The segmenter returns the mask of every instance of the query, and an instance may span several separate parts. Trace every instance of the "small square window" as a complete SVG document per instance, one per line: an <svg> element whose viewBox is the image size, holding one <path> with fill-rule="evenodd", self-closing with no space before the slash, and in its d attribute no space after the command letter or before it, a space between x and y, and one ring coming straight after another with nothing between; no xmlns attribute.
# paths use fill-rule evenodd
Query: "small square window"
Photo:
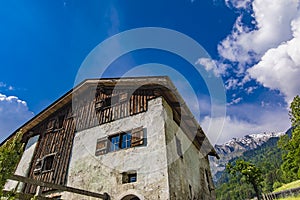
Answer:
<svg viewBox="0 0 300 200"><path fill-rule="evenodd" d="M138 181L137 180L137 174L136 173L134 174L129 174L128 177L128 182L130 183Z"/></svg>
<svg viewBox="0 0 300 200"><path fill-rule="evenodd" d="M122 173L122 182L123 184L128 183L138 182L137 181L137 175L136 171L129 171L131 172L126 172Z"/></svg>

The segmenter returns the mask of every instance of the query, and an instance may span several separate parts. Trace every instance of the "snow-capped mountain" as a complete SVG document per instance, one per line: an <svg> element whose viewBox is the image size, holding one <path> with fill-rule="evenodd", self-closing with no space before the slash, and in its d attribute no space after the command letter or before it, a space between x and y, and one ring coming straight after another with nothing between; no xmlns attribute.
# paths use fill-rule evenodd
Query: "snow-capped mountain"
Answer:
<svg viewBox="0 0 300 200"><path fill-rule="evenodd" d="M263 132L265 133L247 135L241 138L234 138L230 140L224 144L220 145L215 145L215 149L218 154L221 158L219 160L214 157L210 157L210 161L211 169L214 181L218 180L218 173L222 172L225 168L225 167L229 160L240 156L246 151L255 149L265 143L271 138L278 138L286 133L282 132L276 133L273 132L269 133Z"/></svg>

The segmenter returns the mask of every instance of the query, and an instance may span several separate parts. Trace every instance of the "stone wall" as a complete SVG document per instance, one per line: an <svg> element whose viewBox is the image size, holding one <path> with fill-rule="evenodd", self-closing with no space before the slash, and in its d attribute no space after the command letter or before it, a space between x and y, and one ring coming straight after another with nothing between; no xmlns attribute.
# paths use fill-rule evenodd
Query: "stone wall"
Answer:
<svg viewBox="0 0 300 200"><path fill-rule="evenodd" d="M207 155L202 155L198 149L194 145L187 137L176 123L174 122L172 114L172 110L168 104L165 102L163 103L165 110L165 123L166 137L168 164L168 173L170 188L170 199L175 200L186 200L190 199L201 200L206 200L215 199L214 187L212 182L208 159Z"/></svg>

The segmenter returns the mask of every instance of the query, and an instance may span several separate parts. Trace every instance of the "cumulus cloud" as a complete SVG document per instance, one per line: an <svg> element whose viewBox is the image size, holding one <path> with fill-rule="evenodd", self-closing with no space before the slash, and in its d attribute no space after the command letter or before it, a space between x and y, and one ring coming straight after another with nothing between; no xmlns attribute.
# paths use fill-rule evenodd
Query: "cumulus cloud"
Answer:
<svg viewBox="0 0 300 200"><path fill-rule="evenodd" d="M283 109L272 110L265 109L260 106L247 105L243 106L237 106L233 108L230 112L240 112L240 115L243 115L243 109L246 113L246 117L241 117L232 115L228 115L223 117L210 118L212 117L207 116L202 119L200 123L202 127L209 139L213 144L221 144L235 137L241 137L248 134L252 134L266 132L280 132L285 131L289 128L290 124L288 116L287 110ZM218 127L223 127L220 132Z"/></svg>
<svg viewBox="0 0 300 200"><path fill-rule="evenodd" d="M298 1L294 0L284 0L286 1L278 0L277 1L271 0L254 0L252 4L253 16L253 23L257 23L255 29L249 29L249 27L243 23L243 13L238 17L236 21L231 34L224 40L220 44L218 48L219 52L224 58L241 63L247 63L251 62L253 58L260 58L268 49L276 47L283 42L292 38L291 22L297 14ZM230 2L241 2L236 0Z"/></svg>
<svg viewBox="0 0 300 200"><path fill-rule="evenodd" d="M300 13L300 0L248 0L244 1L240 0L225 0L226 5L231 8L240 9L240 14L235 23L231 34L226 37L218 46L219 53L222 59L235 63L236 67L232 70L241 77L241 75L250 76L265 87L272 89L278 89L285 97L286 102L290 102L292 98L300 92L299 87L300 82L298 78L300 74ZM250 26L243 21L244 17L251 12L252 20L252 26ZM227 85L228 89L235 89L238 83L233 80L229 80ZM253 90L246 90L247 93L251 93ZM246 12L241 11L246 9Z"/></svg>
<svg viewBox="0 0 300 200"><path fill-rule="evenodd" d="M33 116L33 113L29 110L26 102L22 100L15 96L7 96L3 94L0 93L0 141L2 141L10 134L14 131L20 126Z"/></svg>
<svg viewBox="0 0 300 200"><path fill-rule="evenodd" d="M285 96L288 103L290 103L295 95L300 94L300 78L299 80L300 74L300 13L298 18L292 21L292 26L293 34L294 38L280 45L276 48L271 49L266 52L262 58L260 62L253 67L248 70L249 74L259 82L266 87L273 89L277 89L282 92Z"/></svg>

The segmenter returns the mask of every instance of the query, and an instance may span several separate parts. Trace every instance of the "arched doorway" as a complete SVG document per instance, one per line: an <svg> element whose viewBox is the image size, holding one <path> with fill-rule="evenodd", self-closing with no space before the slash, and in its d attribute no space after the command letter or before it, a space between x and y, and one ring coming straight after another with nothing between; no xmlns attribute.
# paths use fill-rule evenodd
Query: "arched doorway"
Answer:
<svg viewBox="0 0 300 200"><path fill-rule="evenodd" d="M137 196L133 195L127 195L120 200L140 200Z"/></svg>

